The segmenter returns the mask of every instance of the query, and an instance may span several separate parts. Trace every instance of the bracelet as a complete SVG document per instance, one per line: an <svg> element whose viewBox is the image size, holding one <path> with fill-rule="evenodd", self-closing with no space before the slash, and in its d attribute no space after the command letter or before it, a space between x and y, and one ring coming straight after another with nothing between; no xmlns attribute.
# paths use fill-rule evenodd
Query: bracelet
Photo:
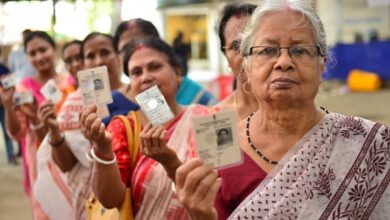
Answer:
<svg viewBox="0 0 390 220"><path fill-rule="evenodd" d="M104 165L110 165L115 164L117 159L116 160L116 156L113 156L115 157L111 160L104 160L96 156L94 149L95 148L91 148L90 153L93 159L97 162Z"/></svg>
<svg viewBox="0 0 390 220"><path fill-rule="evenodd" d="M41 121L39 124L35 125L32 123L31 122L29 126L31 130L38 130L44 127L44 125Z"/></svg>
<svg viewBox="0 0 390 220"><path fill-rule="evenodd" d="M91 155L90 152L91 151L86 151L85 154L85 156L89 162L93 162L94 160Z"/></svg>
<svg viewBox="0 0 390 220"><path fill-rule="evenodd" d="M65 136L63 132L60 132L61 139L57 143L53 143L51 139L51 132L49 135L48 139L48 143L53 147L58 147L62 145L65 141Z"/></svg>

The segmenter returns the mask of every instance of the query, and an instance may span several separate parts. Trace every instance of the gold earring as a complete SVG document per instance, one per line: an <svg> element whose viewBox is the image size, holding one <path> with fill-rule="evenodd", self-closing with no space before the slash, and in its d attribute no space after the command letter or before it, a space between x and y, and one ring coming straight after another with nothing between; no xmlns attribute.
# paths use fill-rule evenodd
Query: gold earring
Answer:
<svg viewBox="0 0 390 220"><path fill-rule="evenodd" d="M245 88L248 86L250 87L250 85L249 81L247 81L245 82L244 83L242 87L242 89L244 92L245 93L248 95L251 93L250 88L248 89Z"/></svg>

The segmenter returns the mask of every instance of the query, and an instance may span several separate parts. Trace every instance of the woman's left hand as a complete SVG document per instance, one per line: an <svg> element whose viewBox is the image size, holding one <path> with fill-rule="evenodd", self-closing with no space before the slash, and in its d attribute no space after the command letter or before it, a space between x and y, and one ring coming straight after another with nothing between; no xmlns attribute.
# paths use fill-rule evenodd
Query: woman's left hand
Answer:
<svg viewBox="0 0 390 220"><path fill-rule="evenodd" d="M157 161L163 165L169 173L175 173L177 167L181 165L181 163L177 156L175 151L168 147L166 142L167 132L163 126L153 126L149 122L144 128L140 135L140 149L142 153L151 158Z"/></svg>

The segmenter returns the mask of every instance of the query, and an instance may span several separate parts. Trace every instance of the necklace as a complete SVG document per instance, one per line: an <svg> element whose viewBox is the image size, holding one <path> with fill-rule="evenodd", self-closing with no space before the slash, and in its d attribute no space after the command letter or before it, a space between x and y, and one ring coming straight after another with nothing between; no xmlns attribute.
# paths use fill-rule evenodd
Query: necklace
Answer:
<svg viewBox="0 0 390 220"><path fill-rule="evenodd" d="M248 143L251 147L262 159L268 163L275 165L279 162L278 161L274 161L269 159L261 153L251 141L249 129L251 116L252 117L255 113L256 112L252 112L247 118L246 127L246 134Z"/></svg>

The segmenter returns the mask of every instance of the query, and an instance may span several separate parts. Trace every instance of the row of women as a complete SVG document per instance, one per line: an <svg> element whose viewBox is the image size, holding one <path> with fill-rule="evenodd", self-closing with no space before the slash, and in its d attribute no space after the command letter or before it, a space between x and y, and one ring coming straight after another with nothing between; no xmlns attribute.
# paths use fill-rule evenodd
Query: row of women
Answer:
<svg viewBox="0 0 390 220"><path fill-rule="evenodd" d="M388 185L390 181L390 127L361 118L341 115L316 106L314 100L318 92L328 57L324 26L312 6L302 0L264 0L258 6L249 4L228 4L222 10L217 28L223 52L236 78L237 89L228 97L213 107L198 105L185 106L178 103L177 95L183 82L181 62L170 46L158 38L149 36L134 22L128 22L122 30L125 34L112 38L107 35L96 33L88 35L80 45L72 44L65 46L64 55L79 50L73 57L65 58L66 64L77 70L76 64L82 57L86 68L107 65L114 101L109 107L111 115L124 114L131 110L138 111L143 129L139 137L139 154L133 155L129 152L125 125L118 119L100 119L96 113L96 106L83 107L79 91L69 94L60 109L42 98L37 89L51 77L59 83L64 82L55 72L52 64L54 43L42 32L36 32L25 41L26 51L39 73L37 78L23 81L23 86L33 91L37 103L14 107L10 98L14 90L2 90L1 95L7 110L8 131L12 136L25 138L27 164L35 219L83 219L85 200L91 190L106 208L120 207L124 201L126 188L131 185L134 219L387 219L389 215L390 191ZM240 120L237 125L243 161L240 165L217 170L204 163L197 155L191 121L193 117L217 112L234 107ZM132 100L135 95L155 85L159 87L175 117L164 125L152 126L136 106ZM120 67L131 78L131 85L122 85L119 79ZM129 114L128 119L133 127L136 119ZM133 156L137 161L132 164Z"/></svg>

